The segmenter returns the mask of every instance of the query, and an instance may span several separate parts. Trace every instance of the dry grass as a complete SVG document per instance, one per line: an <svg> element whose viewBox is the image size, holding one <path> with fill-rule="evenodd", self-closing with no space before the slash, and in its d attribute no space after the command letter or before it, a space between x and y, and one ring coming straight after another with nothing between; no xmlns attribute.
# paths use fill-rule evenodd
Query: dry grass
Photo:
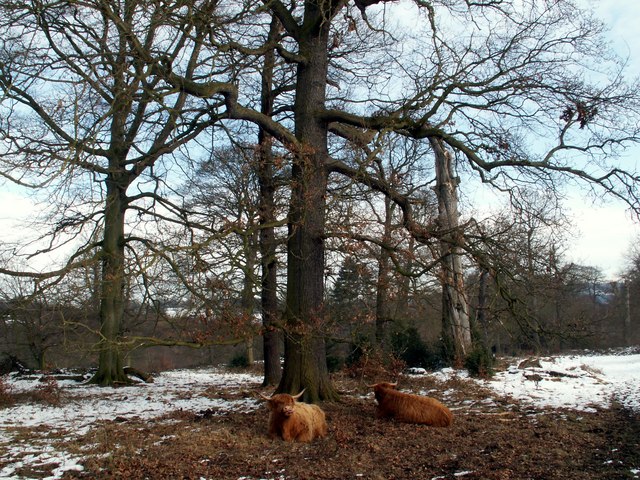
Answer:
<svg viewBox="0 0 640 480"><path fill-rule="evenodd" d="M66 432L51 432L45 436L58 443L56 448L84 458L84 472L67 472L65 478L108 479L350 479L484 479L489 480L552 479L579 479L583 480L636 478L630 469L640 467L640 418L619 408L592 413L525 408L510 400L487 401L495 395L455 378L443 385L425 377L400 378L401 387L415 392L426 391L452 408L456 417L451 428L437 428L381 421L374 419L374 403L365 382L341 376L335 382L342 395L341 402L323 404L330 430L328 437L308 444L293 444L267 438L267 408L247 413L193 412L178 411L152 420L131 419L102 422L81 438L70 439ZM258 393L221 390L208 392L212 396L233 398ZM33 478L45 478L52 465L17 473ZM43 433L21 428L19 439L42 437Z"/></svg>

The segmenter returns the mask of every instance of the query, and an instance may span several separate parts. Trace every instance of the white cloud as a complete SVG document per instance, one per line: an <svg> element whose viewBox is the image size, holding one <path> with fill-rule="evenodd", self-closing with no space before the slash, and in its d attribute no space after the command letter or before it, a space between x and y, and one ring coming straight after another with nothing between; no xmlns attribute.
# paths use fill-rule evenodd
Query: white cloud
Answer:
<svg viewBox="0 0 640 480"><path fill-rule="evenodd" d="M26 222L32 219L36 208L33 202L29 198L9 190L2 190L0 193L0 225L3 225L0 229L0 239L9 242L17 240L25 234L21 231Z"/></svg>
<svg viewBox="0 0 640 480"><path fill-rule="evenodd" d="M568 203L576 227L574 240L569 243L568 260L584 265L599 267L608 279L616 279L624 268L627 256L634 241L640 237L640 225L632 219L631 215L620 202L602 205L591 205L583 200L576 198Z"/></svg>
<svg viewBox="0 0 640 480"><path fill-rule="evenodd" d="M611 41L611 45L623 59L630 56L629 73L633 75L640 75L640 59L637 53L638 40L640 40L640 31L638 28L637 19L640 18L640 3L636 0L583 0L583 4L595 11L597 17L605 23L609 28L607 34L607 38Z"/></svg>

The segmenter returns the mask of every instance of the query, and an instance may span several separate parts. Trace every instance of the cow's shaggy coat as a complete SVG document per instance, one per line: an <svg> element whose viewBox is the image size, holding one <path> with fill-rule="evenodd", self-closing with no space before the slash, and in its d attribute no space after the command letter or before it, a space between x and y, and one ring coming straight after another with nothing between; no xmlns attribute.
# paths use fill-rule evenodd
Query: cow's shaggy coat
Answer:
<svg viewBox="0 0 640 480"><path fill-rule="evenodd" d="M400 422L423 424L439 427L445 427L450 425L453 420L453 416L450 410L440 402L432 398L400 392L395 389L396 384L388 383L379 383L372 386L377 401L376 418L392 418Z"/></svg>
<svg viewBox="0 0 640 480"><path fill-rule="evenodd" d="M276 394L270 397L261 396L267 401L267 405L270 410L269 428L268 433L271 438L279 437L286 441L309 442L315 438L327 436L327 426L324 412L316 405L303 403L295 401L304 393L300 392L298 395L294 396L287 394Z"/></svg>

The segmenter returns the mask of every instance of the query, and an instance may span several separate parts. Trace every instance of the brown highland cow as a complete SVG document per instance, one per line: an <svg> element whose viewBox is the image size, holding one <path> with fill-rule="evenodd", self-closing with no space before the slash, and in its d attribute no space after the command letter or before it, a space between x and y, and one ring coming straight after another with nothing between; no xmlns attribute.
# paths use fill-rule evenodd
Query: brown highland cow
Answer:
<svg viewBox="0 0 640 480"><path fill-rule="evenodd" d="M392 418L400 422L423 424L432 426L441 427L449 426L452 422L453 416L450 410L438 401L432 398L400 392L395 389L397 383L379 383L371 386L374 390L375 397L377 401L376 418Z"/></svg>
<svg viewBox="0 0 640 480"><path fill-rule="evenodd" d="M325 437L327 433L327 426L324 413L319 406L295 401L302 396L304 390L298 394L294 396L287 394L276 394L269 398L263 395L260 396L267 401L267 405L270 410L269 429L268 433L271 438L279 437L286 441L290 441L309 442L315 438L320 437Z"/></svg>

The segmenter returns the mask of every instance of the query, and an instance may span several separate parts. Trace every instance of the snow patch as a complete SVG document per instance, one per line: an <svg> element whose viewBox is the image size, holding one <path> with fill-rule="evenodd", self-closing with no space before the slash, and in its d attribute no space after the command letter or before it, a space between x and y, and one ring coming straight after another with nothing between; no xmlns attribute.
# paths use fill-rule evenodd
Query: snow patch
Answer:
<svg viewBox="0 0 640 480"><path fill-rule="evenodd" d="M600 408L609 408L614 402L634 411L640 411L640 354L632 355L578 355L541 358L536 366L518 367L522 360L516 361L506 370L498 373L490 380L483 382L485 386L489 387L498 393L512 397L529 404L543 407L568 408L583 411L594 411Z"/></svg>
<svg viewBox="0 0 640 480"><path fill-rule="evenodd" d="M155 377L154 382L118 387L101 387L83 384L70 380L57 381L64 397L59 405L44 405L40 403L28 403L0 409L0 462L8 464L0 472L0 479L15 479L17 470L27 466L57 465L46 480L58 480L67 471L82 471L82 458L63 451L56 451L46 443L45 435L56 432L75 437L83 436L97 423L118 418L134 418L145 419L157 417L175 411L186 411L197 412L205 410L226 411L250 411L259 408L260 402L251 398L225 399L208 397L205 392L212 387L237 390L261 383L262 378L254 375L229 373L214 369L180 370L164 372ZM13 393L33 391L40 385L39 376L8 375L7 380ZM14 435L11 430L15 427L42 427L43 438L37 441L16 443ZM29 480L26 476L20 479Z"/></svg>

